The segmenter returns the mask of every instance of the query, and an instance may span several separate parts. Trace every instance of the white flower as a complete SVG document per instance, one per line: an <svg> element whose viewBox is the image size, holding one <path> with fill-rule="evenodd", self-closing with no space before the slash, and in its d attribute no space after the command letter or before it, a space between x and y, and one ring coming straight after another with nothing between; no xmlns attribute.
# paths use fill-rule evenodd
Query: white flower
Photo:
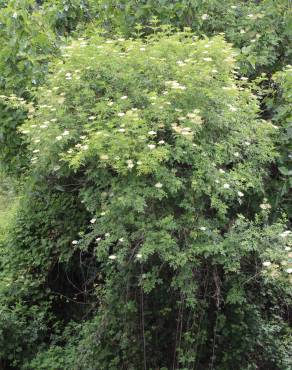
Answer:
<svg viewBox="0 0 292 370"><path fill-rule="evenodd" d="M239 152L235 152L234 155L235 157L239 157L240 156Z"/></svg>
<svg viewBox="0 0 292 370"><path fill-rule="evenodd" d="M67 130L66 130L61 134L64 136L65 136L69 135L69 131Z"/></svg>
<svg viewBox="0 0 292 370"><path fill-rule="evenodd" d="M283 232L279 235L283 238L285 238L292 232L288 230Z"/></svg>
<svg viewBox="0 0 292 370"><path fill-rule="evenodd" d="M268 203L262 203L264 204L260 204L260 208L264 210L272 208L270 207L272 206Z"/></svg>
<svg viewBox="0 0 292 370"><path fill-rule="evenodd" d="M237 111L237 108L231 105L229 105L229 110L233 112Z"/></svg>
<svg viewBox="0 0 292 370"><path fill-rule="evenodd" d="M119 118L120 117L122 117L126 114L123 112L122 112L118 113Z"/></svg>
<svg viewBox="0 0 292 370"><path fill-rule="evenodd" d="M58 119L54 118L49 121L53 122L56 122L57 120Z"/></svg>
<svg viewBox="0 0 292 370"><path fill-rule="evenodd" d="M158 134L154 131L149 131L148 134L151 135L155 135Z"/></svg>
<svg viewBox="0 0 292 370"><path fill-rule="evenodd" d="M244 143L247 147L248 145L249 147L250 143L249 141L245 141Z"/></svg>
<svg viewBox="0 0 292 370"><path fill-rule="evenodd" d="M120 99L124 100L128 99L128 96L122 96Z"/></svg>
<svg viewBox="0 0 292 370"><path fill-rule="evenodd" d="M263 261L263 266L267 267L271 266L271 262L269 261L265 261L264 263Z"/></svg>
<svg viewBox="0 0 292 370"><path fill-rule="evenodd" d="M201 231L206 231L207 229L207 228L203 226L201 227L200 228Z"/></svg>
<svg viewBox="0 0 292 370"><path fill-rule="evenodd" d="M213 60L211 59L213 58L207 57L205 58L203 58L203 60L208 62Z"/></svg>
<svg viewBox="0 0 292 370"><path fill-rule="evenodd" d="M159 182L155 184L155 187L158 188L162 188L163 186L164 185Z"/></svg>
<svg viewBox="0 0 292 370"><path fill-rule="evenodd" d="M226 172L222 169L219 169L220 174L221 173L225 173Z"/></svg>
<svg viewBox="0 0 292 370"><path fill-rule="evenodd" d="M209 15L207 14L203 14L201 17L202 20L207 20L209 17Z"/></svg>
<svg viewBox="0 0 292 370"><path fill-rule="evenodd" d="M150 150L151 150L155 149L156 145L152 144L149 144L147 145Z"/></svg>
<svg viewBox="0 0 292 370"><path fill-rule="evenodd" d="M73 240L72 243L74 245L78 244L78 241L77 240Z"/></svg>
<svg viewBox="0 0 292 370"><path fill-rule="evenodd" d="M139 259L143 258L142 257L142 255L143 254L140 253L136 254L136 258Z"/></svg>
<svg viewBox="0 0 292 370"><path fill-rule="evenodd" d="M223 185L224 190L225 189L229 189L230 188L230 184L226 183L224 184Z"/></svg>
<svg viewBox="0 0 292 370"><path fill-rule="evenodd" d="M112 260L115 260L117 258L116 255L110 255L108 258Z"/></svg>
<svg viewBox="0 0 292 370"><path fill-rule="evenodd" d="M237 193L239 197L243 197L245 195L240 191L237 192Z"/></svg>
<svg viewBox="0 0 292 370"><path fill-rule="evenodd" d="M87 119L92 120L93 120L97 117L94 116L91 116Z"/></svg>
<svg viewBox="0 0 292 370"><path fill-rule="evenodd" d="M105 237L110 237L110 233L105 233Z"/></svg>
<svg viewBox="0 0 292 370"><path fill-rule="evenodd" d="M15 11L12 16L12 18L16 19L18 15L17 14Z"/></svg>
<svg viewBox="0 0 292 370"><path fill-rule="evenodd" d="M123 132L127 131L123 128L119 128L121 129L118 129L118 131L123 133Z"/></svg>
<svg viewBox="0 0 292 370"><path fill-rule="evenodd" d="M140 51L145 51L146 50L143 46L142 48L141 46Z"/></svg>
<svg viewBox="0 0 292 370"><path fill-rule="evenodd" d="M288 274L292 273L292 268L289 268L285 270Z"/></svg>
<svg viewBox="0 0 292 370"><path fill-rule="evenodd" d="M131 169L134 167L134 164L132 160L127 160L127 166L130 170Z"/></svg>
<svg viewBox="0 0 292 370"><path fill-rule="evenodd" d="M169 84L171 88L174 89L185 90L186 88L186 86L180 84L176 81L167 81L165 82L168 86Z"/></svg>
<svg viewBox="0 0 292 370"><path fill-rule="evenodd" d="M37 150L33 150L33 153L37 153L41 150L35 149Z"/></svg>
<svg viewBox="0 0 292 370"><path fill-rule="evenodd" d="M101 240L101 238L99 236L97 239L96 237L96 242L102 241Z"/></svg>
<svg viewBox="0 0 292 370"><path fill-rule="evenodd" d="M161 145L165 144L165 141L163 140L161 140L157 143Z"/></svg>
<svg viewBox="0 0 292 370"><path fill-rule="evenodd" d="M101 155L100 158L102 160L108 160L109 159L108 155Z"/></svg>
<svg viewBox="0 0 292 370"><path fill-rule="evenodd" d="M120 238L119 241L119 242L123 243L121 242L124 242L124 238Z"/></svg>
<svg viewBox="0 0 292 370"><path fill-rule="evenodd" d="M106 104L109 106L111 106L115 103L111 101Z"/></svg>
<svg viewBox="0 0 292 370"><path fill-rule="evenodd" d="M285 247L285 251L290 251L291 249L291 247Z"/></svg>
<svg viewBox="0 0 292 370"><path fill-rule="evenodd" d="M103 216L107 213L105 212L101 212L100 215Z"/></svg>
<svg viewBox="0 0 292 370"><path fill-rule="evenodd" d="M62 136L57 136L56 139L57 140L59 141L62 140Z"/></svg>
<svg viewBox="0 0 292 370"><path fill-rule="evenodd" d="M90 221L90 223L94 224L96 222L96 218L92 218Z"/></svg>

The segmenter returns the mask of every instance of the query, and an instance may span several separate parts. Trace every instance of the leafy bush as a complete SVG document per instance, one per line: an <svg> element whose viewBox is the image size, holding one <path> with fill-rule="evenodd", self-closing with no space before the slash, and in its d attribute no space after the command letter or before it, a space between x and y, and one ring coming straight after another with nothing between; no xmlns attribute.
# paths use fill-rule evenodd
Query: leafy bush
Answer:
<svg viewBox="0 0 292 370"><path fill-rule="evenodd" d="M32 99L31 89L36 86L42 83L47 72L49 61L57 51L55 41L55 37L42 15L35 6L35 2L31 0L14 0L0 5L0 42L2 46L0 52L0 92L1 96L0 103L0 118L1 122L0 131L0 166L5 168L8 172L19 173L22 167L25 163L25 146L17 132L17 128L25 120L27 116L25 111L21 105L17 108L10 103L17 99Z"/></svg>
<svg viewBox="0 0 292 370"><path fill-rule="evenodd" d="M41 83L48 67L48 61L55 52L55 37L42 15L35 6L35 2L31 0L14 0L8 2L5 7L0 8L0 39L2 47L0 54L0 90L10 93L17 93L20 97L30 87Z"/></svg>
<svg viewBox="0 0 292 370"><path fill-rule="evenodd" d="M83 1L75 0L52 0L48 0L43 4L44 16L49 18L48 19L52 29L58 34L63 35L67 35L78 28L82 25L93 20L96 16L97 9L98 3L94 0L81 0Z"/></svg>
<svg viewBox="0 0 292 370"><path fill-rule="evenodd" d="M0 185L1 183L0 190L0 248L2 248L2 244L5 237L5 235L15 211L17 207L17 200L15 188L16 186L15 182L11 179L6 177L6 175L0 170Z"/></svg>
<svg viewBox="0 0 292 370"><path fill-rule="evenodd" d="M25 144L21 136L18 132L18 128L25 120L29 111L34 108L31 106L27 109L23 98L18 98L16 95L12 94L10 96L0 95L0 117L1 121L0 132L0 165L2 169L11 174L20 174L27 163Z"/></svg>
<svg viewBox="0 0 292 370"><path fill-rule="evenodd" d="M108 30L119 31L128 36L134 34L136 23L142 23L142 29L147 32L151 31L148 27L150 21L153 16L163 24L171 24L177 28L190 27L199 35L206 35L210 36L221 32L225 34L228 41L233 43L241 51L241 70L243 74L253 75L263 71L272 72L291 59L291 52L287 46L291 44L291 26L292 22L291 11L291 6L287 0L240 1L228 0L224 1L216 0L185 0L181 1L175 0L168 1L162 0L157 1L151 0L100 0L99 19Z"/></svg>
<svg viewBox="0 0 292 370"><path fill-rule="evenodd" d="M80 283L80 268L75 271L76 259L79 263L79 256L73 256L71 245L71 240L84 222L84 213L72 194L66 194L35 183L26 189L27 195L19 203L16 215L10 222L9 228L6 232L1 243L1 255L0 274L1 278L0 291L1 312L0 327L1 335L0 348L0 358L12 365L17 366L25 359L35 355L37 347L45 344L50 338L51 333L61 329L63 321L67 321L70 314L73 319L75 306L73 296ZM70 265L65 263L70 260Z"/></svg>
<svg viewBox="0 0 292 370"><path fill-rule="evenodd" d="M259 118L259 105L247 81L238 78L233 49L220 36L200 41L188 31L173 34L168 28L163 34L155 32L144 40L106 40L98 36L89 40L75 40L65 51L66 62L57 63L46 88L40 88L36 110L22 128L32 154L30 183L23 206L9 243L13 255L11 269L29 269L27 274L35 292L50 287L46 300L57 301L47 309L52 321L61 325L71 319L82 323L75 328L73 338L55 333L50 319L46 319L45 340L42 333L36 337L39 353L34 357L30 349L23 358L25 368L58 368L98 369L211 368L221 370L240 365L242 369L289 369L289 331L287 322L290 294L288 282L291 270L289 232L283 230L285 219L269 226L270 204L264 191L269 167L275 160L276 154L273 141L278 130L269 122ZM69 270L76 274L69 289L65 272ZM72 308L61 304L60 295L76 303ZM56 283L54 278L57 267L61 269ZM21 290L13 285L17 296Z"/></svg>
<svg viewBox="0 0 292 370"><path fill-rule="evenodd" d="M284 209L287 215L291 215L292 213L291 205L289 195L289 191L292 185L292 169L291 164L292 148L291 144L292 134L292 110L291 106L292 100L291 96L292 86L292 70L291 66L287 66L284 70L276 73L273 77L273 89L270 89L270 94L264 99L267 106L272 113L272 119L274 124L278 127L279 133L277 143L277 147L279 154L277 162L277 171L274 175L272 190L276 195L274 201L275 205L275 209Z"/></svg>

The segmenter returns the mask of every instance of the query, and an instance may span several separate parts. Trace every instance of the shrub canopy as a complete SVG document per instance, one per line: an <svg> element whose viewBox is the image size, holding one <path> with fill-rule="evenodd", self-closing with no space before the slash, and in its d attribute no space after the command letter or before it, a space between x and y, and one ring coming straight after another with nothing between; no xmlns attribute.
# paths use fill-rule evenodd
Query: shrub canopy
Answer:
<svg viewBox="0 0 292 370"><path fill-rule="evenodd" d="M241 369L270 368L289 369L288 330L285 320L287 312L284 303L289 297L288 281L289 235L280 223L268 225L270 205L264 190L268 167L275 159L273 139L279 133L273 124L260 118L258 102L245 78L238 78L234 49L219 36L198 40L189 30L174 34L167 28L163 33L155 32L143 41L119 38L108 40L98 36L88 40L76 40L64 50L63 59L52 68L47 87L41 88L37 97L38 104L21 130L32 156L29 183L8 245L10 257L25 250L19 267L16 261L13 270L26 281L30 289L21 291L21 318L29 323L32 311L26 312L27 301L33 297L34 307L39 320L29 343L19 344L19 352L24 351L28 359L36 354L32 348L47 340L52 345L47 352L40 347L38 356L30 363L26 362L25 368L58 368L102 369L207 368L226 369L240 363ZM76 324L67 326L64 336L59 335L71 318L77 322L85 318L89 319L82 329ZM17 280L12 280L5 293L15 289ZM6 308L12 319L17 307ZM64 299L72 302L69 308Z"/></svg>

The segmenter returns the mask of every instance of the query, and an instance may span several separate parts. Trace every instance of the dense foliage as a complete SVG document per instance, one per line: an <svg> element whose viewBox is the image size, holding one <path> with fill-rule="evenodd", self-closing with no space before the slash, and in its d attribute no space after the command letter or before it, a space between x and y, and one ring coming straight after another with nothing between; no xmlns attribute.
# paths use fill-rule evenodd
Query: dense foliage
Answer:
<svg viewBox="0 0 292 370"><path fill-rule="evenodd" d="M288 1L155 1L76 0L54 1L13 0L0 2L0 39L6 47L0 53L0 314L0 369L98 370L137 369L290 370L292 365L291 328L291 281L292 266L290 220L291 209L291 65L286 65L290 57L291 16Z"/></svg>
<svg viewBox="0 0 292 370"><path fill-rule="evenodd" d="M0 165L10 172L18 173L26 161L25 154L25 146L21 138L17 133L17 127L22 124L27 115L22 106L19 109L12 105L16 99L31 99L33 87L43 83L48 69L48 62L56 51L55 36L39 10L34 5L34 1L30 0L21 1L17 0L13 0L3 4L0 8L0 40L1 44L0 57L0 118L1 122L0 133Z"/></svg>
<svg viewBox="0 0 292 370"><path fill-rule="evenodd" d="M283 71L279 71L273 76L271 94L265 98L266 105L272 112L272 119L279 129L279 134L277 142L277 147L279 155L277 160L278 176L273 179L273 190L278 193L276 197L274 197L275 209L279 208L279 203L283 206L287 215L291 215L291 204L289 194L292 184L292 168L291 164L292 154L292 100L291 92L292 88L292 68L289 64Z"/></svg>
<svg viewBox="0 0 292 370"><path fill-rule="evenodd" d="M99 19L108 30L118 30L129 36L138 33L135 24L140 23L142 33L151 31L148 26L153 16L163 24L172 24L180 29L188 26L199 35L212 35L220 33L224 33L228 41L233 43L240 52L240 64L242 73L250 75L263 71L270 72L291 60L291 48L287 47L291 42L292 22L291 3L286 0L240 1L228 0L223 1L217 0L172 0L168 1L162 0L157 1L151 0L100 0L100 14Z"/></svg>

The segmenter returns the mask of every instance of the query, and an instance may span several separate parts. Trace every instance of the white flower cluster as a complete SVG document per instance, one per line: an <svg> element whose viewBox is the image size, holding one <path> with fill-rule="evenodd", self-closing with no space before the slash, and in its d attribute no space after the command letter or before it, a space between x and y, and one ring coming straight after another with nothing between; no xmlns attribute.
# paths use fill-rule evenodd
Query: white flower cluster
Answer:
<svg viewBox="0 0 292 370"><path fill-rule="evenodd" d="M289 230L287 230L283 232L280 234L280 237L284 238L288 237L291 233L291 231Z"/></svg>
<svg viewBox="0 0 292 370"><path fill-rule="evenodd" d="M130 169L132 169L134 166L133 160L128 160L126 161L127 163L127 167Z"/></svg>
<svg viewBox="0 0 292 370"><path fill-rule="evenodd" d="M271 266L271 262L269 261L264 261L263 264L264 267L270 267Z"/></svg>
<svg viewBox="0 0 292 370"><path fill-rule="evenodd" d="M185 136L191 136L193 133L190 127L188 127L180 126L176 124L171 124L172 128L175 132Z"/></svg>
<svg viewBox="0 0 292 370"><path fill-rule="evenodd" d="M267 199L264 199L262 204L260 204L260 208L264 210L266 210L271 209L271 205L267 202Z"/></svg>
<svg viewBox="0 0 292 370"><path fill-rule="evenodd" d="M177 90L185 90L186 88L187 87L181 84L175 80L172 81L166 81L165 84L171 88Z"/></svg>

